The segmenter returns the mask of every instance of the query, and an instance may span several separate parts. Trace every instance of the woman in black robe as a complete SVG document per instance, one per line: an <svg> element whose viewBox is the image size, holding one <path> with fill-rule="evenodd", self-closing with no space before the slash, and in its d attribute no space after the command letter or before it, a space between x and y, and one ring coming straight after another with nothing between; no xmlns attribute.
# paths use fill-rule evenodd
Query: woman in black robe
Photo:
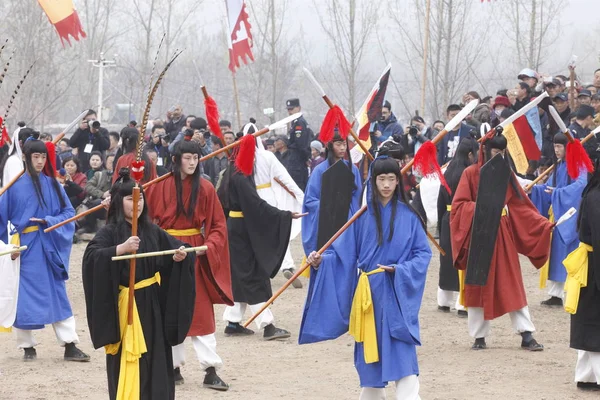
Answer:
<svg viewBox="0 0 600 400"><path fill-rule="evenodd" d="M111 190L111 200L106 226L99 230L86 249L83 260L83 279L88 323L93 344L96 349L121 342L118 299L121 288L129 286L129 261L112 261L111 257L134 251L143 252L163 250L182 249L183 244L149 221L142 191L139 208L141 212L138 219L138 237L131 237L132 193L134 183L129 177L128 169L123 169L120 177ZM135 300L147 350L139 360L140 398L150 400L174 399L175 393L171 347L183 342L191 325L195 297L194 254L180 251L173 255L137 259L136 265L136 285L141 281L155 277L159 272L160 281L135 291ZM109 394L110 399L117 399L122 349L119 345L117 354L106 356Z"/></svg>
<svg viewBox="0 0 600 400"><path fill-rule="evenodd" d="M440 186L438 198L438 233L440 245L446 253L445 256L440 253L440 259L438 305L439 311L449 312L452 305L453 301L448 301L452 298L452 294L447 292L459 292L459 284L458 271L454 268L453 263L452 251L449 220L453 195L457 187L464 170L474 162L474 157L476 146L476 142L472 139L468 137L461 140L454 155L445 172L444 177L452 193L448 193L444 186ZM460 309L458 312L460 316L466 316L466 311Z"/></svg>
<svg viewBox="0 0 600 400"><path fill-rule="evenodd" d="M578 350L578 359L576 367L575 379L577 383L577 387L583 390L600 391L600 255L600 162L596 160L595 171L583 193L583 197L578 218L579 238L582 244L592 245L593 251L588 253L588 274L587 286L580 288L579 300L576 313L571 315L570 347Z"/></svg>

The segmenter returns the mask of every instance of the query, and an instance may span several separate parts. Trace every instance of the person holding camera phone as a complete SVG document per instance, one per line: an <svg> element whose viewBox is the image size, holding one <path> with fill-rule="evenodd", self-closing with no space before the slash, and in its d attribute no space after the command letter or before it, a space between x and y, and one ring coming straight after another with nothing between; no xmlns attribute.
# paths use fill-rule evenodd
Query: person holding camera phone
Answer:
<svg viewBox="0 0 600 400"><path fill-rule="evenodd" d="M110 146L109 132L100 126L100 122L96 120L97 116L96 112L90 109L69 141L69 146L74 149L77 149L77 153L81 166L81 172L86 173L90 168L89 160L93 151L99 151L104 156L105 152Z"/></svg>
<svg viewBox="0 0 600 400"><path fill-rule="evenodd" d="M382 115L381 120L377 122L377 125L374 136L375 135L379 144L382 143L395 134L402 135L404 130L400 123L399 124L396 117L391 111L391 103L386 100L382 108Z"/></svg>

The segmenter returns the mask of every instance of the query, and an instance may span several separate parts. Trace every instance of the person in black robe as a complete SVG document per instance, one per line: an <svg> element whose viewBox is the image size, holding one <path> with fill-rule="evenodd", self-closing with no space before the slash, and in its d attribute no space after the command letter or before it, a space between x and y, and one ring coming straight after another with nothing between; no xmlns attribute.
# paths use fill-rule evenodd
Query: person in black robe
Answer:
<svg viewBox="0 0 600 400"><path fill-rule="evenodd" d="M229 167L225 171L218 193L224 209L229 210L227 224L234 305L226 307L223 318L228 324L225 329L225 335L251 335L255 332L243 327L241 324L247 305L252 313L257 312L272 295L271 278L275 277L283 261L290 237L292 218L297 218L298 214L277 209L259 197L252 174L247 177L235 167L235 160L239 151L239 147L233 151ZM290 338L290 333L286 330L275 327L273 314L267 307L255 321L259 329L264 329L263 339L268 340Z"/></svg>
<svg viewBox="0 0 600 400"><path fill-rule="evenodd" d="M109 354L108 346L106 358L109 396L111 400L117 398L121 365L121 335L120 312L126 312L127 304L119 308L119 292L129 285L129 261L112 261L111 257L135 251L139 253L162 250L182 249L183 244L149 221L142 191L139 209L141 213L138 219L138 236L131 236L132 194L134 183L129 177L128 169L122 169L120 177L111 190L111 200L106 224L88 245L83 258L83 279L88 323L93 344L96 349L105 346L119 344L117 354ZM183 342L191 325L195 298L194 268L195 254L180 251L173 255L137 259L136 265L136 286L142 281L155 278L160 274L157 282L135 290L135 300L147 351L139 358L139 373L140 399L174 399L175 389L171 347Z"/></svg>
<svg viewBox="0 0 600 400"><path fill-rule="evenodd" d="M449 164L444 174L444 178L452 192L449 194L444 186L440 186L438 198L438 235L440 245L446 254L445 256L440 253L440 263L437 300L438 300L438 310L445 312L449 312L454 303L455 292L459 292L460 287L458 271L454 268L453 263L450 226L449 221L453 196L464 170L474 162L474 156L476 153L476 142L467 136L460 141L454 157ZM467 311L461 306L459 302L456 302L459 317L467 317Z"/></svg>
<svg viewBox="0 0 600 400"><path fill-rule="evenodd" d="M583 193L583 197L578 218L580 249L587 250L588 264L587 285L580 288L579 297L575 313L571 315L570 336L570 347L578 350L578 357L575 375L578 389L594 391L600 391L600 256L600 206L600 161L596 160L595 171ZM584 245L591 245L592 251L588 248ZM568 264L567 259L564 266Z"/></svg>

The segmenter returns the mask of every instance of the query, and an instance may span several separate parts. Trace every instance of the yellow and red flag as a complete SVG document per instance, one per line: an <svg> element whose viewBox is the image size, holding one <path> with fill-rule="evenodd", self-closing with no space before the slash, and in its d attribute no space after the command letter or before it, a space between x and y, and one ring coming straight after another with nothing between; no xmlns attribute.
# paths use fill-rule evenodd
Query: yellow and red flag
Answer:
<svg viewBox="0 0 600 400"><path fill-rule="evenodd" d="M526 114L518 118L512 123L504 127L503 135L507 138L507 146L516 168L517 172L521 174L525 174L528 168L528 160L539 160L541 156L541 152L535 139L536 135L535 129L530 125L529 120L531 114L539 120L538 110L536 106ZM539 132L538 136L541 136L541 132Z"/></svg>
<svg viewBox="0 0 600 400"><path fill-rule="evenodd" d="M54 26L60 38L63 45L65 40L71 45L69 36L71 36L78 42L81 35L81 38L85 38L86 34L83 30L78 14L74 7L72 0L37 0L50 21Z"/></svg>
<svg viewBox="0 0 600 400"><path fill-rule="evenodd" d="M363 141L369 140L369 128L371 124L379 120L381 117L382 108L391 70L391 64L388 64L383 73L372 89L365 102L357 113L356 118L359 125L359 138Z"/></svg>

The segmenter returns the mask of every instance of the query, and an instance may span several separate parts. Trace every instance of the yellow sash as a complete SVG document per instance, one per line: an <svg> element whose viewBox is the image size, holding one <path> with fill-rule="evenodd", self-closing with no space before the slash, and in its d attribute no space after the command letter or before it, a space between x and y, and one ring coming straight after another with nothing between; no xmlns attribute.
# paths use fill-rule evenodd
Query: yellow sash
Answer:
<svg viewBox="0 0 600 400"><path fill-rule="evenodd" d="M243 212L239 211L229 211L229 217L232 218L244 218Z"/></svg>
<svg viewBox="0 0 600 400"><path fill-rule="evenodd" d="M169 229L165 230L167 233L173 236L186 237L194 236L199 235L201 234L201 230L196 228L190 228L188 229Z"/></svg>
<svg viewBox="0 0 600 400"><path fill-rule="evenodd" d="M258 190L262 189L269 188L273 185L270 182L268 183L257 185L256 184L256 189Z"/></svg>
<svg viewBox="0 0 600 400"><path fill-rule="evenodd" d="M447 205L446 209L448 211L446 212L451 212L452 206L451 205Z"/></svg>
<svg viewBox="0 0 600 400"><path fill-rule="evenodd" d="M306 278L310 278L310 272L311 268L309 267L305 269L300 276ZM307 262L307 258L304 254L302 261L301 262L301 268L308 263Z"/></svg>
<svg viewBox="0 0 600 400"><path fill-rule="evenodd" d="M366 364L379 362L378 346L371 290L368 276L385 271L379 268L367 273L361 272L353 299L349 324L349 334L354 337L356 342L363 343L364 357Z"/></svg>
<svg viewBox="0 0 600 400"><path fill-rule="evenodd" d="M548 259L545 264L544 264L540 270L539 286L541 290L542 289L546 287L547 281L549 276L550 254L548 258ZM548 213L549 217L548 218L551 223L555 222L555 219L552 206L550 206ZM552 237L553 233L551 233L550 239L552 243ZM551 253L551 249L550 247L549 254Z"/></svg>
<svg viewBox="0 0 600 400"><path fill-rule="evenodd" d="M563 262L567 272L567 279L565 284L566 296L564 307L567 312L574 315L577 311L580 293L580 289L587 286L588 274L588 258L589 252L593 252L593 246L580 242L578 248L571 252Z"/></svg>
<svg viewBox="0 0 600 400"><path fill-rule="evenodd" d="M143 354L147 352L147 349L136 303L134 297L133 312L133 323L130 327L127 323L127 315L129 291L129 287L119 286L119 297L118 302L119 318L121 341L114 344L105 345L105 354L116 355L121 347L120 371L117 392L117 399L120 400L140 399L140 381L139 360ZM138 290L151 286L157 282L160 286L161 279L160 274L157 272L154 276L136 283L133 289Z"/></svg>

